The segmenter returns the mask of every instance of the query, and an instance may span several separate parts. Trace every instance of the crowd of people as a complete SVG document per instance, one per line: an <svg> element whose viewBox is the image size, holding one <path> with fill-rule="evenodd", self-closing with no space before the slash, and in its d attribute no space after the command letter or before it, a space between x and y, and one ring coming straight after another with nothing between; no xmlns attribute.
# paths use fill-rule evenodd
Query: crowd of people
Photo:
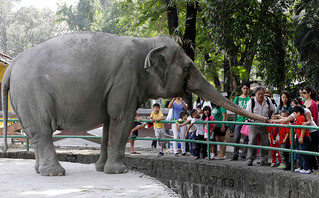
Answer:
<svg viewBox="0 0 319 198"><path fill-rule="evenodd" d="M290 128L284 127L271 127L251 125L244 127L245 125L239 124L228 126L225 124L209 124L209 134L207 124L200 124L195 121L227 121L227 110L209 101L199 97L194 103L193 108L189 113L187 104L179 96L171 100L167 107L171 109L169 115L165 118L163 114L160 110L160 104L153 104L153 111L150 118L154 125L154 129L156 138L163 138L165 131L163 123L158 123L159 120L175 120L176 122L171 125L174 139L207 140L221 142L225 142L225 137L228 127L232 128L233 134L233 142L254 145L268 146L280 148L290 148ZM241 95L234 97L234 103L250 112L269 118L268 123L276 123L314 126L318 126L318 105L316 101L316 94L315 90L308 86L300 88L299 92L300 96L292 99L289 92L283 91L280 96L280 101L278 104L271 97L270 91L260 87L254 89L253 94L249 95L250 91L250 84L244 83L241 88ZM280 152L271 150L271 163L268 162L268 150L259 150L245 147L240 151L240 147L234 147L233 154L231 160L235 161L240 159L247 162L248 167L254 165L254 161L262 166L266 166L277 167L285 170L289 170L290 154L287 152ZM318 152L318 131L314 129L303 129L297 128L294 133L295 149ZM196 159L207 159L207 144L193 143L189 143L189 155L186 151L186 143L181 141L181 153L178 152L178 144L175 140L173 144L175 158L180 155L189 157ZM299 154L295 154L299 164L295 163L296 171L305 174L309 174L314 170L318 169L319 158L314 156ZM226 145L210 145L210 159L221 160L226 159ZM260 122L256 120L250 120L240 115L235 115L237 122ZM134 131L146 125L146 123L140 123L139 126L135 125L130 135L134 135ZM164 155L163 150L163 143L160 142L161 150L158 155ZM135 154L137 152L131 149L131 153ZM244 130L248 130L248 134L244 132ZM259 156L257 161L257 152Z"/></svg>

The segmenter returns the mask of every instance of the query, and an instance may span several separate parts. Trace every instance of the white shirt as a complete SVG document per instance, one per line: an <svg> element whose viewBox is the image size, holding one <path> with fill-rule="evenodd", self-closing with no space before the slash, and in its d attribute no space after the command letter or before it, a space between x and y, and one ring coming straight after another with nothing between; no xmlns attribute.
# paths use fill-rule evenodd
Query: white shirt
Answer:
<svg viewBox="0 0 319 198"><path fill-rule="evenodd" d="M253 111L254 114L257 114L265 117L269 117L269 111L274 112L275 109L270 99L268 99L270 107L268 105L266 97L264 99L261 105L260 104L257 100L255 96L253 99L255 101L255 105ZM251 111L252 105L252 99L247 102L247 106L246 110L250 112L253 112ZM258 122L262 122L260 121L255 121Z"/></svg>
<svg viewBox="0 0 319 198"><path fill-rule="evenodd" d="M196 126L194 126L196 125L192 123L195 123L196 119L191 117L192 116L190 116L186 118L188 119L186 120L191 121L192 125L193 124L191 128L189 130L190 134L191 133L197 130Z"/></svg>
<svg viewBox="0 0 319 198"><path fill-rule="evenodd" d="M204 130L205 124L194 124L196 128L196 136L200 135L204 135ZM198 118L192 118L192 122L190 123L195 123L195 121L202 121L201 118L196 119Z"/></svg>

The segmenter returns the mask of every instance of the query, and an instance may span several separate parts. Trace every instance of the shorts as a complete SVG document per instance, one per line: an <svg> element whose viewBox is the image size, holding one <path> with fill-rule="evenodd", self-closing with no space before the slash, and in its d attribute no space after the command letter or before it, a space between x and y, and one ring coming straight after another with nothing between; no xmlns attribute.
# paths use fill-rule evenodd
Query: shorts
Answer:
<svg viewBox="0 0 319 198"><path fill-rule="evenodd" d="M154 128L155 134L155 136L158 140L160 138L164 138L165 130L164 126L163 128Z"/></svg>
<svg viewBox="0 0 319 198"><path fill-rule="evenodd" d="M226 134L227 128L229 127L225 126L225 132L221 132L221 127L217 127L214 129L214 133L215 137L218 136L225 136Z"/></svg>
<svg viewBox="0 0 319 198"><path fill-rule="evenodd" d="M138 135L138 131L134 131L132 135L133 136L129 136L132 138L136 138Z"/></svg>

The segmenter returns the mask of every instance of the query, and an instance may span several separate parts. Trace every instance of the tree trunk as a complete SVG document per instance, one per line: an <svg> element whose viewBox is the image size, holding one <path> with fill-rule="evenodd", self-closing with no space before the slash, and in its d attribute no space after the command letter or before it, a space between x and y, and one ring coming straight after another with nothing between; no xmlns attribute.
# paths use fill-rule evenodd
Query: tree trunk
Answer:
<svg viewBox="0 0 319 198"><path fill-rule="evenodd" d="M184 44L183 48L184 48L187 55L194 61L195 55L195 48L196 30L196 19L197 13L198 3L197 1L195 2L190 2L187 4L186 21L184 39Z"/></svg>
<svg viewBox="0 0 319 198"><path fill-rule="evenodd" d="M167 6L166 8L167 12L168 23L169 33L171 36L176 34L179 35L179 33L177 32L175 32L179 25L178 21L177 8L173 0L165 0L165 2Z"/></svg>

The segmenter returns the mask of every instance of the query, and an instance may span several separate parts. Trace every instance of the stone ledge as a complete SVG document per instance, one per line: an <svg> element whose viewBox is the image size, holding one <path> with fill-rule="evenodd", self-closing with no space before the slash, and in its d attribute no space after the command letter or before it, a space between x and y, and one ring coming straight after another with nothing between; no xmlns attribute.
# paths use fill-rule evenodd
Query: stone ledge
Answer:
<svg viewBox="0 0 319 198"><path fill-rule="evenodd" d="M319 193L319 176L314 174L306 175L281 170L277 168L255 166L249 167L243 162L231 162L227 160L214 161L200 160L195 160L188 158L163 157L139 155L126 155L124 159L125 165L131 170L137 171L158 179L182 197L228 197L259 198L280 197L299 198L315 198ZM94 153L88 154L81 154L67 151L65 152L58 152L58 157L60 161L65 161L83 163L93 163L97 161L99 154ZM0 157L5 158L17 158L34 159L33 152L18 151L14 152L0 153Z"/></svg>

